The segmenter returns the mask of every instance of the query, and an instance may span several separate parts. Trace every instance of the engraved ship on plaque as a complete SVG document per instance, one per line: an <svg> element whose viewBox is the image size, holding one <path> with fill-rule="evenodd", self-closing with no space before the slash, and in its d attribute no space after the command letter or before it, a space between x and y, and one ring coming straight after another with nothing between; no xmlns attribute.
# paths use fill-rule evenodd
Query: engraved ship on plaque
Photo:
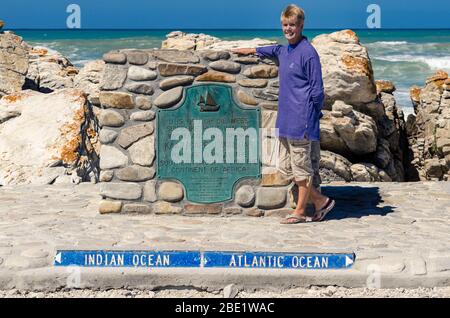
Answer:
<svg viewBox="0 0 450 318"><path fill-rule="evenodd" d="M206 98L200 95L200 100L198 104L196 105L200 106L200 111L203 112L207 112L218 111L218 110L220 106L216 104L216 103L212 96L207 91Z"/></svg>

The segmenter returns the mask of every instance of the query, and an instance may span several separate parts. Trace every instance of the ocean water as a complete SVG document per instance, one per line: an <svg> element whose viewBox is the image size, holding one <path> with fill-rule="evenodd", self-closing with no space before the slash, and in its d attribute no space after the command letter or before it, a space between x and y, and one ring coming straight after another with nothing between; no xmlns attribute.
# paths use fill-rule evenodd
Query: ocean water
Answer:
<svg viewBox="0 0 450 318"><path fill-rule="evenodd" d="M355 30L362 44L367 48L372 62L375 78L393 81L397 89L395 95L398 104L402 109L407 117L413 110L409 95L409 88L414 85L423 86L426 78L440 69L450 72L450 29L440 30L380 30ZM166 39L166 35L175 30L15 30L14 32L24 38L24 40L35 46L44 46L60 52L69 58L74 65L81 66L91 60L100 59L104 53L114 49L135 48L160 48L162 41ZM203 30L180 30L189 33L202 33L211 35L224 40L236 40L258 38L274 40L281 44L286 42L280 30ZM337 30L305 30L304 33L310 40L319 34L330 33Z"/></svg>

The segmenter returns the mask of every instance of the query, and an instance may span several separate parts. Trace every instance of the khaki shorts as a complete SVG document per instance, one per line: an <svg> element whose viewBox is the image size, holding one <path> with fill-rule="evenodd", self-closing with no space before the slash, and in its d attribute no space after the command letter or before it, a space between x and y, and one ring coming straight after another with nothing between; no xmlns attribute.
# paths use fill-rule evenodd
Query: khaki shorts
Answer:
<svg viewBox="0 0 450 318"><path fill-rule="evenodd" d="M307 140L294 140L280 137L279 148L279 171L288 178L297 182L304 181L306 180L309 185L314 175L311 157L311 141Z"/></svg>

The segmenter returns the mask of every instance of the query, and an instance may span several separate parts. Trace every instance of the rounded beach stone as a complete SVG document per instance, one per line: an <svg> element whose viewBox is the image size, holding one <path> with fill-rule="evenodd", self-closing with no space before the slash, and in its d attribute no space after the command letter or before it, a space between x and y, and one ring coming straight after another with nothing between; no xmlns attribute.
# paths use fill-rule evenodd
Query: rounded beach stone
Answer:
<svg viewBox="0 0 450 318"><path fill-rule="evenodd" d="M150 205L132 203L130 204L125 204L122 209L122 212L125 213L136 213L149 214L153 212L153 210Z"/></svg>
<svg viewBox="0 0 450 318"><path fill-rule="evenodd" d="M183 211L187 214L220 214L222 211L223 205L221 204L196 204L188 203L183 206Z"/></svg>
<svg viewBox="0 0 450 318"><path fill-rule="evenodd" d="M260 60L258 57L237 57L239 58L235 58L233 61L243 64L258 64Z"/></svg>
<svg viewBox="0 0 450 318"><path fill-rule="evenodd" d="M182 99L183 93L183 87L177 87L172 89L171 89L163 93L154 100L154 105L160 108L168 108L176 104Z"/></svg>
<svg viewBox="0 0 450 318"><path fill-rule="evenodd" d="M155 61L150 61L144 66L147 67L149 69L154 70L158 69L157 68L158 63Z"/></svg>
<svg viewBox="0 0 450 318"><path fill-rule="evenodd" d="M275 209L280 208L284 206L286 202L286 190L283 188L258 188L257 193L256 206L261 209Z"/></svg>
<svg viewBox="0 0 450 318"><path fill-rule="evenodd" d="M243 72L243 75L249 78L274 78L278 76L278 69L276 66L262 65L259 65L249 68Z"/></svg>
<svg viewBox="0 0 450 318"><path fill-rule="evenodd" d="M276 101L278 100L278 96L274 94L267 92L269 91L256 89L252 91L253 96L255 96L255 97L269 101Z"/></svg>
<svg viewBox="0 0 450 318"><path fill-rule="evenodd" d="M147 63L149 59L149 55L147 53L140 51L128 51L126 53L128 61L130 64L139 65L143 65Z"/></svg>
<svg viewBox="0 0 450 318"><path fill-rule="evenodd" d="M269 87L267 88L264 90L263 90L264 92L269 94L276 95L278 96L279 94L279 88Z"/></svg>
<svg viewBox="0 0 450 318"><path fill-rule="evenodd" d="M253 189L250 185L244 185L237 190L235 196L235 202L239 205L243 207L248 207L252 206L255 200L255 193Z"/></svg>
<svg viewBox="0 0 450 318"><path fill-rule="evenodd" d="M129 91L138 94L148 95L152 95L154 93L154 89L152 85L144 83L130 83L125 86L125 88Z"/></svg>
<svg viewBox="0 0 450 318"><path fill-rule="evenodd" d="M107 169L120 168L126 166L128 163L128 157L115 147L106 145L102 145L100 151L100 169L105 170L103 169Z"/></svg>
<svg viewBox="0 0 450 318"><path fill-rule="evenodd" d="M244 91L240 90L239 90L237 94L237 97L239 101L245 104L249 105L254 106L258 105L258 103L255 98L245 93Z"/></svg>
<svg viewBox="0 0 450 318"><path fill-rule="evenodd" d="M118 183L100 183L100 194L105 197L114 199L129 200L135 200L140 199L142 193L142 189L140 185L135 183L129 183L122 182Z"/></svg>
<svg viewBox="0 0 450 318"><path fill-rule="evenodd" d="M248 209L246 209L244 210L244 214L248 216L256 217L260 217L264 216L264 211L263 211L256 207Z"/></svg>
<svg viewBox="0 0 450 318"><path fill-rule="evenodd" d="M189 50L161 49L159 50L153 50L152 52L152 56L159 60L167 62L176 63L199 63L201 59L197 56L195 52Z"/></svg>
<svg viewBox="0 0 450 318"><path fill-rule="evenodd" d="M268 80L264 79L242 79L238 81L238 83L239 85L244 87L259 88L263 88L267 86L268 82Z"/></svg>
<svg viewBox="0 0 450 318"><path fill-rule="evenodd" d="M127 60L127 58L125 54L120 52L110 52L103 55L103 60L107 63L121 64L125 64Z"/></svg>
<svg viewBox="0 0 450 318"><path fill-rule="evenodd" d="M211 70L201 75L196 78L196 81L201 82L217 82L232 83L236 82L236 77L233 75L227 73Z"/></svg>
<svg viewBox="0 0 450 318"><path fill-rule="evenodd" d="M104 128L100 131L99 135L99 139L102 145L103 144L108 144L114 142L118 134L116 131Z"/></svg>
<svg viewBox="0 0 450 318"><path fill-rule="evenodd" d="M99 178L100 182L109 182L113 179L114 173L114 171L112 170L104 170L100 172L100 174Z"/></svg>
<svg viewBox="0 0 450 318"><path fill-rule="evenodd" d="M105 126L116 127L120 127L124 125L125 121L124 117L119 113L116 111L108 109L105 109L100 111L98 117L99 123L101 127Z"/></svg>
<svg viewBox="0 0 450 318"><path fill-rule="evenodd" d="M137 182L146 181L153 178L155 175L155 170L152 166L152 168L142 167L138 165L133 165L121 169L116 171L115 173L117 177L118 178L123 181L132 181Z"/></svg>
<svg viewBox="0 0 450 318"><path fill-rule="evenodd" d="M128 152L133 163L143 166L151 166L154 160L155 156L154 140L153 136L148 136L136 142L128 148Z"/></svg>
<svg viewBox="0 0 450 318"><path fill-rule="evenodd" d="M167 90L178 86L189 85L194 81L194 77L192 76L175 76L173 77L167 78L160 82L159 87L163 90Z"/></svg>
<svg viewBox="0 0 450 318"><path fill-rule="evenodd" d="M151 181L146 182L143 189L143 198L144 200L149 202L153 202L157 201L156 186L156 182L155 180L151 180Z"/></svg>
<svg viewBox="0 0 450 318"><path fill-rule="evenodd" d="M106 64L104 68L102 77L100 82L100 86L102 90L116 90L122 87L126 80L128 69L126 66L122 65L110 64Z"/></svg>
<svg viewBox="0 0 450 318"><path fill-rule="evenodd" d="M103 214L110 213L118 213L121 211L122 207L122 202L120 201L105 200L101 200L99 204L99 213Z"/></svg>
<svg viewBox="0 0 450 318"><path fill-rule="evenodd" d="M156 79L157 75L158 74L154 71L141 67L135 66L131 66L128 71L128 77L130 80L139 81L143 81L152 80Z"/></svg>
<svg viewBox="0 0 450 318"><path fill-rule="evenodd" d="M161 76L185 75L190 75L197 76L207 71L207 67L203 65L187 64L165 63L159 63L158 65L158 69Z"/></svg>
<svg viewBox="0 0 450 318"><path fill-rule="evenodd" d="M155 113L154 111L149 110L147 111L141 111L135 112L130 115L130 119L136 121L150 121L154 119L156 114Z"/></svg>
<svg viewBox="0 0 450 318"><path fill-rule="evenodd" d="M152 102L150 98L143 96L140 96L136 97L136 105L139 109L144 110L148 110L152 108Z"/></svg>
<svg viewBox="0 0 450 318"><path fill-rule="evenodd" d="M225 51L206 51L201 53L201 56L205 59L209 61L226 60L230 58L230 56L229 52Z"/></svg>
<svg viewBox="0 0 450 318"><path fill-rule="evenodd" d="M107 92L101 91L99 97L100 95L100 102L102 106L107 107L122 109L130 109L134 108L135 105L133 97L131 94L122 92Z"/></svg>
<svg viewBox="0 0 450 318"><path fill-rule="evenodd" d="M153 124L151 123L147 123L143 124L132 126L122 129L118 138L117 137L117 142L121 147L125 149L129 147L130 145L144 137L152 134L154 130Z"/></svg>
<svg viewBox="0 0 450 318"><path fill-rule="evenodd" d="M209 67L217 71L219 71L236 74L240 72L241 70L241 64L230 61L222 60L218 60L220 61L210 62Z"/></svg>
<svg viewBox="0 0 450 318"><path fill-rule="evenodd" d="M177 183L173 182L164 182L159 186L158 193L158 197L162 200L170 202L177 202L182 200L184 195L184 192L182 186Z"/></svg>
<svg viewBox="0 0 450 318"><path fill-rule="evenodd" d="M239 207L225 207L227 208L223 208L223 213L227 215L233 215L242 214L242 209Z"/></svg>
<svg viewBox="0 0 450 318"><path fill-rule="evenodd" d="M290 178L285 177L285 176L278 172L276 168L271 168L265 170L262 175L261 186L265 187L282 186L286 186L290 184L291 182Z"/></svg>
<svg viewBox="0 0 450 318"><path fill-rule="evenodd" d="M153 210L155 214L179 214L182 212L182 208L181 207L177 207L173 205L168 202L158 202L153 204Z"/></svg>

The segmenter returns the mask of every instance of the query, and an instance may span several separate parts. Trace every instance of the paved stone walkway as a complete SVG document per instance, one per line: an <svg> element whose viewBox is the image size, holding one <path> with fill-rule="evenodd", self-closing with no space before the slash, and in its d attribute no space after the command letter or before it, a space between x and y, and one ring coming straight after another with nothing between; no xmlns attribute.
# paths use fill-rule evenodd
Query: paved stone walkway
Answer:
<svg viewBox="0 0 450 318"><path fill-rule="evenodd" d="M331 184L323 187L323 192L337 200L337 205L325 222L293 225L281 225L277 217L258 218L245 216L222 217L214 216L195 217L147 215L101 215L97 212L99 199L97 184L0 187L0 289L53 290L68 287L74 269L52 266L56 249L138 249L251 251L294 252L356 252L356 261L352 269L340 270L237 269L188 269L80 268L80 288L155 288L167 286L184 286L216 290L232 282L242 289L262 288L279 289L316 285L334 285L348 287L378 287L385 288L450 286L450 182L420 182L416 183L367 183Z"/></svg>

